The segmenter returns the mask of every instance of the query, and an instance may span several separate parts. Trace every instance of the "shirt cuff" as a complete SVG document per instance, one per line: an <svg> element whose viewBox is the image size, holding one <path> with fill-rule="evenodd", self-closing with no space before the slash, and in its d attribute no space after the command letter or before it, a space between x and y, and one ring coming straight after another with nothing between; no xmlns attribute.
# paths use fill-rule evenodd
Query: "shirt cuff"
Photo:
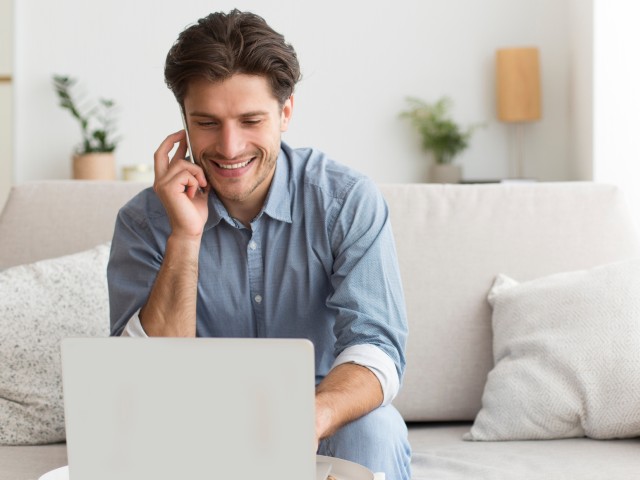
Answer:
<svg viewBox="0 0 640 480"><path fill-rule="evenodd" d="M131 318L126 325L120 336L123 337L138 337L147 338L148 336L144 330L141 324L139 317L140 310L138 310Z"/></svg>
<svg viewBox="0 0 640 480"><path fill-rule="evenodd" d="M395 364L391 358L382 350L374 345L366 344L362 344L349 347L339 354L333 364L332 369L344 363L354 363L368 368L378 379L382 388L383 395L382 407L390 403L398 393L400 385Z"/></svg>

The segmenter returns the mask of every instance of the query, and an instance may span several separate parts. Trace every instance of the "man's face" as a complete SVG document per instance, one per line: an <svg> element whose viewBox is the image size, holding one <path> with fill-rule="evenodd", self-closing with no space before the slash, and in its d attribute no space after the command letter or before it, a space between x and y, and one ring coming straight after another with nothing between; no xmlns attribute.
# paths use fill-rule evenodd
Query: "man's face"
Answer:
<svg viewBox="0 0 640 480"><path fill-rule="evenodd" d="M255 216L262 207L275 171L276 160L280 150L281 133L287 130L292 111L292 98L288 99L282 107L273 95L265 77L237 74L222 82L213 83L205 79L194 80L189 85L184 101L185 112L193 154L197 163L203 168L208 182L214 189L231 215L250 212Z"/></svg>

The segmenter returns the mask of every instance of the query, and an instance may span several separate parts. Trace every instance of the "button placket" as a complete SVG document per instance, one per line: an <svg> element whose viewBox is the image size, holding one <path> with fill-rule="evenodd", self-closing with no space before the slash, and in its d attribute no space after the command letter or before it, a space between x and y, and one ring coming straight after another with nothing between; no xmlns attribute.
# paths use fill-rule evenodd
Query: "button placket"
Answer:
<svg viewBox="0 0 640 480"><path fill-rule="evenodd" d="M252 304L256 322L256 327L258 336L265 336L265 323L263 301L264 303L264 277L262 252L259 243L257 230L254 225L251 237L247 245L247 254L249 278Z"/></svg>

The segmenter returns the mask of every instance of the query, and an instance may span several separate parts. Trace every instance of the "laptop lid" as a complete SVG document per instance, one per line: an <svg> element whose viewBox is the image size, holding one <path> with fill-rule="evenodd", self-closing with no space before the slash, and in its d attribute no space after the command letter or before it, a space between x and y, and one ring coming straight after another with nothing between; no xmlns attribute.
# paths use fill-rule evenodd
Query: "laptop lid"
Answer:
<svg viewBox="0 0 640 480"><path fill-rule="evenodd" d="M281 339L153 338L83 338L62 340L63 382L70 480L182 480L212 478L247 480L311 480L315 479L314 361L312 343L306 340Z"/></svg>

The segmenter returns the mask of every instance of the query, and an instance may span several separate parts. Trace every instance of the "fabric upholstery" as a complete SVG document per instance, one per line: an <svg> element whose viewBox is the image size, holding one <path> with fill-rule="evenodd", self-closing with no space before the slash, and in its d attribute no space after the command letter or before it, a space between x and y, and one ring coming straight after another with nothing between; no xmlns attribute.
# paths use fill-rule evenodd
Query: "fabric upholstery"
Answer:
<svg viewBox="0 0 640 480"><path fill-rule="evenodd" d="M551 479L574 480L627 480L637 478L640 471L640 439L597 441L585 438L537 441L483 442L467 442L462 439L463 434L469 430L470 423L444 424L410 424L409 439L413 449L412 464L412 480L546 480Z"/></svg>
<svg viewBox="0 0 640 480"><path fill-rule="evenodd" d="M640 251L635 225L629 215L621 191L612 186L576 182L578 183L458 185L382 185L381 189L389 204L408 311L409 331L406 372L403 386L394 404L407 420L473 420L481 407L481 399L487 375L493 365L492 352L491 309L487 301L487 294L497 274L503 273L523 281L558 272L583 269L632 257Z"/></svg>
<svg viewBox="0 0 640 480"><path fill-rule="evenodd" d="M0 447L0 480L37 480L46 473L67 464L66 444L62 443L32 446L6 446Z"/></svg>
<svg viewBox="0 0 640 480"><path fill-rule="evenodd" d="M27 183L13 188L0 217L0 269L79 252L111 240L117 212L122 205L135 194L148 185L143 183L131 182L58 180Z"/></svg>
<svg viewBox="0 0 640 480"><path fill-rule="evenodd" d="M587 436L598 439L623 438L640 436L640 298L640 258L585 270L557 274L522 283L502 275L498 276L488 298L493 307L494 355L495 366L489 375L482 399L483 406L467 438L471 440L536 440Z"/></svg>
<svg viewBox="0 0 640 480"><path fill-rule="evenodd" d="M109 245L105 244L89 251L10 268L0 272L0 330L2 337L0 344L0 438L0 444L21 445L50 443L65 441L64 411L60 362L60 339L67 337L90 336L107 336L109 331L108 299L106 279L106 267L109 255Z"/></svg>

